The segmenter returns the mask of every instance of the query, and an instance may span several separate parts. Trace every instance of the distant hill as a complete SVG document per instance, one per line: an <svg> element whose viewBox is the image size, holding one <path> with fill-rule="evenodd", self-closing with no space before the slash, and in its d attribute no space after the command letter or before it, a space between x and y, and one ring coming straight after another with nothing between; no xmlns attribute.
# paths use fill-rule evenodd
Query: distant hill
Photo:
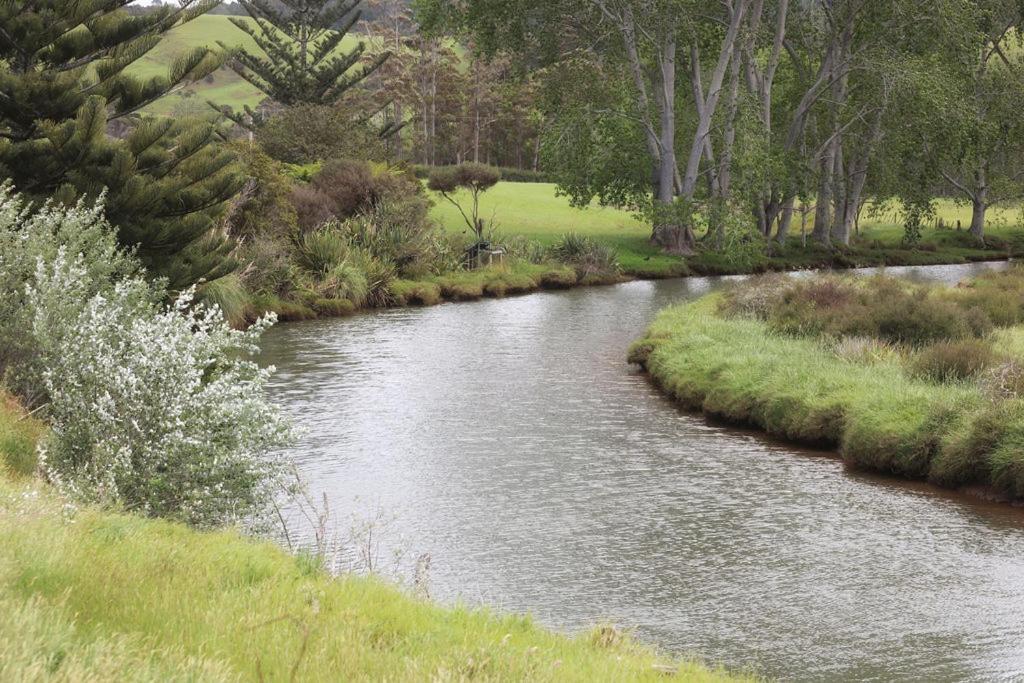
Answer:
<svg viewBox="0 0 1024 683"><path fill-rule="evenodd" d="M218 49L218 40L229 46L241 46L253 51L258 49L250 37L231 23L229 17L220 15L204 15L169 32L157 46L145 56L129 68L129 73L142 77L149 77L165 73L176 56L190 49L201 46ZM167 96L146 108L145 112L160 115L204 115L210 111L207 100L238 109L245 105L254 107L263 99L263 95L231 70L225 66L201 82ZM359 39L350 35L342 43L341 49L348 50L355 46Z"/></svg>

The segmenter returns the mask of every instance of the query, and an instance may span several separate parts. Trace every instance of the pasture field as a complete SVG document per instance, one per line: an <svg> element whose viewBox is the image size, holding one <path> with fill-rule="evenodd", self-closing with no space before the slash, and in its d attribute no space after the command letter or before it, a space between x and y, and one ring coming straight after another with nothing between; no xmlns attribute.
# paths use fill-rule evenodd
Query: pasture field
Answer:
<svg viewBox="0 0 1024 683"><path fill-rule="evenodd" d="M695 272L723 272L742 269L721 261L716 254L706 253L687 259L664 254L649 243L650 228L629 211L595 205L582 209L572 207L567 198L558 196L554 184L502 182L481 197L481 215L494 223L496 234L504 237L519 236L547 245L554 244L564 233L575 232L592 237L615 248L624 272L630 275L660 277L682 274L688 269ZM1020 230L1021 211L1019 207L990 209L987 233L1001 246L997 249L979 249L972 244L966 230L970 222L970 207L943 198L937 202L936 218L951 228L938 230L934 224L923 228L920 249L904 249L902 243L903 229L897 208L873 212L866 209L853 245L842 253L865 265L945 263L1005 257L1004 243L1011 243ZM780 253L749 265L750 270L781 269L846 264L813 245L803 248L801 244L801 221L798 213L794 218L788 247ZM449 231L460 233L469 231L457 209L441 197L435 196L434 217ZM812 214L806 225L808 235L813 226ZM964 230L954 229L959 220Z"/></svg>

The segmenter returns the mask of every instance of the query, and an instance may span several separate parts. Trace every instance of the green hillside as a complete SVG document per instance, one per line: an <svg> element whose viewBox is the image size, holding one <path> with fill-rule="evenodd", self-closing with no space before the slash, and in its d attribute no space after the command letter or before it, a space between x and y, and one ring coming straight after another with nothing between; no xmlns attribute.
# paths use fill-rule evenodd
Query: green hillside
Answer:
<svg viewBox="0 0 1024 683"><path fill-rule="evenodd" d="M175 57L193 48L203 46L218 49L218 40L229 46L237 46L253 51L258 50L253 40L231 22L227 16L204 15L169 32L154 49L129 68L128 73L142 77L149 77L165 73ZM207 100L238 109L245 105L256 106L264 98L260 92L225 66L201 82L160 99L144 111L160 115L172 115L205 114L209 109ZM340 49L351 50L358 42L358 37L346 36Z"/></svg>

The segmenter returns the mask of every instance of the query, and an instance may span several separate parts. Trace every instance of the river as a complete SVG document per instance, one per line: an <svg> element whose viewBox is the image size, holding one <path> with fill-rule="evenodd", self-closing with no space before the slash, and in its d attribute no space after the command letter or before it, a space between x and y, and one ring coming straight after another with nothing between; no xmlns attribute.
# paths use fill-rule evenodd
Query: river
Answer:
<svg viewBox="0 0 1024 683"><path fill-rule="evenodd" d="M264 338L264 360L279 367L270 392L308 433L291 453L313 495L325 494L337 521L384 512L388 547L431 555L429 585L433 598L530 613L547 626L571 632L602 622L616 623L667 653L692 655L785 680L988 680L1024 678L1024 512L925 486L847 472L834 456L782 444L752 432L717 425L676 408L625 360L627 348L662 307L720 287L723 279L695 278L631 283L424 308L397 309L347 318L280 325ZM995 264L888 269L914 279L953 282Z"/></svg>

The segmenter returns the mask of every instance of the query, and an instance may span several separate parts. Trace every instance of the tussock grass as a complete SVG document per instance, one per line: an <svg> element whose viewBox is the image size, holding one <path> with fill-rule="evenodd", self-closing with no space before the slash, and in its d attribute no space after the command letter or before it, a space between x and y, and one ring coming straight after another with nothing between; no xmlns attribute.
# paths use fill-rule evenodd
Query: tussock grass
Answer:
<svg viewBox="0 0 1024 683"><path fill-rule="evenodd" d="M365 680L414 681L432 680L633 681L679 680L705 682L739 679L691 661L668 661L606 626L570 639L544 630L525 617L502 616L463 607L447 608L409 596L376 579L353 576L332 579L309 557L292 557L273 544L246 539L233 531L200 533L181 525L91 508L75 509L41 481L0 474L0 672L0 681L116 681ZM0 464L24 460L43 428L5 395L0 401Z"/></svg>
<svg viewBox="0 0 1024 683"><path fill-rule="evenodd" d="M843 359L823 340L774 333L763 320L721 316L721 295L712 295L697 302L665 309L631 350L629 360L642 364L662 387L684 405L727 420L755 425L774 435L799 442L836 447L850 466L931 481L950 488L981 483L1011 498L1024 497L1024 400L1017 398L994 402L977 382L936 382L914 377L898 354L879 354L867 362ZM996 333L1017 342L1024 341L1024 331L1017 329Z"/></svg>

